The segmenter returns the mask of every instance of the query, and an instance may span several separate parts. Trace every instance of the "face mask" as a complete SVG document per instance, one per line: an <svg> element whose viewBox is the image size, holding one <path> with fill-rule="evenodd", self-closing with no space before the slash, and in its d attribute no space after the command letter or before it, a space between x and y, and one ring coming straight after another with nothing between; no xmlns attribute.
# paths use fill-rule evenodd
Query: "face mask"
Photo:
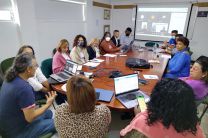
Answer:
<svg viewBox="0 0 208 138"><path fill-rule="evenodd" d="M126 36L129 36L131 34L126 34Z"/></svg>
<svg viewBox="0 0 208 138"><path fill-rule="evenodd" d="M77 45L81 47L84 47L84 42L82 41L78 41L78 44Z"/></svg>
<svg viewBox="0 0 208 138"><path fill-rule="evenodd" d="M110 37L106 37L105 39L106 41L110 41Z"/></svg>
<svg viewBox="0 0 208 138"><path fill-rule="evenodd" d="M172 39L175 39L175 36L171 36Z"/></svg>

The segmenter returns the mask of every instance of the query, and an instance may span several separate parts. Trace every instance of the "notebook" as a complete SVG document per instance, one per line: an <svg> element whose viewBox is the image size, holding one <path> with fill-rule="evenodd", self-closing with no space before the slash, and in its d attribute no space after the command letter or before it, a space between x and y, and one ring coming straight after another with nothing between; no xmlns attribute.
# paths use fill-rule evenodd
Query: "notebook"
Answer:
<svg viewBox="0 0 208 138"><path fill-rule="evenodd" d="M50 75L50 77L57 81L61 83L64 82L65 82L69 79L74 75L76 74L77 70L79 65L76 63L70 60L67 60L63 71L59 73Z"/></svg>
<svg viewBox="0 0 208 138"><path fill-rule="evenodd" d="M138 105L137 97L140 96L144 96L145 102L148 102L150 99L150 97L139 90L138 78L138 74L132 74L123 76L115 78L114 77L115 94L116 98L127 108L129 109L134 107Z"/></svg>

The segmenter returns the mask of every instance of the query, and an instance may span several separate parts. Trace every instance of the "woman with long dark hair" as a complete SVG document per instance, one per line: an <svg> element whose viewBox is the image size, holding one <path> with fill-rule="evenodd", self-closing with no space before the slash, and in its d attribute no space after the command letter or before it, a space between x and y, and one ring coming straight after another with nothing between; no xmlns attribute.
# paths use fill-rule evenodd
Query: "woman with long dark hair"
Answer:
<svg viewBox="0 0 208 138"><path fill-rule="evenodd" d="M120 132L121 136L130 137L137 136L137 137L164 138L168 137L173 138L203 138L204 136L203 132L198 123L197 112L193 91L191 87L187 84L181 80L177 79L178 80L172 79L164 79L158 82L152 92L150 100L147 104L147 110L143 112L137 114L131 123L124 129Z"/></svg>

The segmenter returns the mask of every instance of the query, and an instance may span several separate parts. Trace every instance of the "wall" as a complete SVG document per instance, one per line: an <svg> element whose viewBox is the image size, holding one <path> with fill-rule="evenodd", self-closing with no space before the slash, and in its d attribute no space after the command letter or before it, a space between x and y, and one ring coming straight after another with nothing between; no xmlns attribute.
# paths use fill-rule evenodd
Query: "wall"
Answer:
<svg viewBox="0 0 208 138"><path fill-rule="evenodd" d="M104 20L103 17L104 8L96 7L92 6L92 0L76 0L78 1L87 2L87 6L85 6L83 11L83 7L77 4L68 3L64 2L59 2L51 0L17 0L17 6L19 10L20 21L20 25L19 29L13 22L0 22L0 27L1 35L0 40L2 49L0 52L0 61L8 57L16 55L17 51L21 45L26 44L32 45L35 50L37 59L40 65L41 61L52 56L52 49L57 46L60 39L65 38L70 42L70 47L72 48L74 37L78 34L82 34L86 36L88 41L95 37L101 38L103 35L103 28L104 24L111 24L111 20ZM11 9L11 5L10 1L6 0L0 0L0 9ZM103 3L110 4L110 0L97 0ZM12 48L12 51L7 53L3 51L8 51ZM85 16L85 20L83 20L83 13Z"/></svg>

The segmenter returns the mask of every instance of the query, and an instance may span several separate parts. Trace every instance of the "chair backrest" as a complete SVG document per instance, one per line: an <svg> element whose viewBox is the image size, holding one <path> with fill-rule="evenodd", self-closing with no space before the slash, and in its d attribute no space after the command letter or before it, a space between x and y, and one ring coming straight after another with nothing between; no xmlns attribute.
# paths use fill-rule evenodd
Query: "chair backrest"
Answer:
<svg viewBox="0 0 208 138"><path fill-rule="evenodd" d="M6 59L1 62L0 67L3 74L4 76L6 72L10 67L11 67L15 58L16 57L12 57L7 59Z"/></svg>
<svg viewBox="0 0 208 138"><path fill-rule="evenodd" d="M158 48L159 46L159 44L153 41L149 41L145 43L145 46L148 47L154 47L155 44Z"/></svg>
<svg viewBox="0 0 208 138"><path fill-rule="evenodd" d="M52 73L52 58L48 58L50 59L45 59L45 60L41 62L41 67L42 73L46 76L44 77L49 78Z"/></svg>

